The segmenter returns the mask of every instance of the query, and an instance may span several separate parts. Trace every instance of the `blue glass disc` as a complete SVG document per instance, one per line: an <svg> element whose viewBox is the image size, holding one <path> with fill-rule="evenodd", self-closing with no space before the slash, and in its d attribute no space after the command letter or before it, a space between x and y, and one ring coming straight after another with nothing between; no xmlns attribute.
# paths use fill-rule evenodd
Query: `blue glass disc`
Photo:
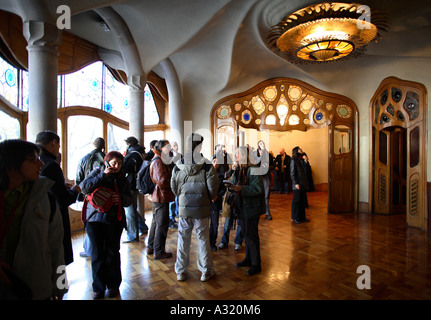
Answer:
<svg viewBox="0 0 431 320"><path fill-rule="evenodd" d="M5 79L7 84L11 87L15 86L16 82L15 76L14 72L10 69L7 69L5 72Z"/></svg>
<svg viewBox="0 0 431 320"><path fill-rule="evenodd" d="M112 111L112 106L110 102L107 102L104 107L104 111L108 112L106 113L111 113Z"/></svg>

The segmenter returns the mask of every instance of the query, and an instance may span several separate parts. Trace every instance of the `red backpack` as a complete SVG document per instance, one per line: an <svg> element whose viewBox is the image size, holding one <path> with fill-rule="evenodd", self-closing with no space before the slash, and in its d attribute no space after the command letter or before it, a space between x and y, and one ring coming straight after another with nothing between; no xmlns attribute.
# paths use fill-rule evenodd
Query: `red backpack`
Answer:
<svg viewBox="0 0 431 320"><path fill-rule="evenodd" d="M84 202L81 214L81 218L84 223L87 221L86 213L87 211L87 204L89 203L95 208L97 212L106 213L109 211L114 204L113 199L113 195L117 194L119 199L118 210L118 216L117 214L118 221L121 221L122 216L121 209L121 198L119 194L116 182L115 181L115 186L116 192L104 186L98 187L91 193L86 195L84 199Z"/></svg>

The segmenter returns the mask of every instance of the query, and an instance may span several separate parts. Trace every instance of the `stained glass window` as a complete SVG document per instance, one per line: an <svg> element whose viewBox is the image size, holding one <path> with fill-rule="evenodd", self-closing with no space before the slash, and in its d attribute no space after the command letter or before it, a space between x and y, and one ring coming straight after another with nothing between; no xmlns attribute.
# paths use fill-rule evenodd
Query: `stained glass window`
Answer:
<svg viewBox="0 0 431 320"><path fill-rule="evenodd" d="M223 119L224 119L228 118L231 114L231 110L230 106L226 105L221 105L217 110L217 114L218 118Z"/></svg>
<svg viewBox="0 0 431 320"><path fill-rule="evenodd" d="M101 119L89 116L79 115L77 116L72 116L68 117L68 144L67 148L68 152L67 156L68 166L67 174L69 179L74 180L76 176L76 170L80 159L94 148L92 144L97 137L103 137L103 123Z"/></svg>
<svg viewBox="0 0 431 320"><path fill-rule="evenodd" d="M304 114L308 114L313 106L314 106L315 100L315 99L313 96L309 95L307 95L301 103L300 105L300 109Z"/></svg>
<svg viewBox="0 0 431 320"><path fill-rule="evenodd" d="M22 81L21 100L21 106L20 106L23 111L28 111L29 103L29 81L28 72L24 70L21 70Z"/></svg>
<svg viewBox="0 0 431 320"><path fill-rule="evenodd" d="M126 146L125 139L130 136L129 131L121 128L111 123L108 123L108 136L107 147L108 151L118 151L122 152L122 153L126 151Z"/></svg>
<svg viewBox="0 0 431 320"><path fill-rule="evenodd" d="M287 106L283 104L279 104L277 107L277 114L280 120L280 124L283 125L285 124L285 120L287 116L288 111L288 107Z"/></svg>
<svg viewBox="0 0 431 320"><path fill-rule="evenodd" d="M275 125L276 123L276 117L273 115L268 115L266 118L265 123L268 125Z"/></svg>
<svg viewBox="0 0 431 320"><path fill-rule="evenodd" d="M269 86L265 88L263 92L264 96L267 101L274 101L277 95L277 89L275 85L273 86Z"/></svg>
<svg viewBox="0 0 431 320"><path fill-rule="evenodd" d="M102 100L102 74L103 62L96 62L73 73L64 76L64 100L65 106L86 106L96 108L101 108Z"/></svg>
<svg viewBox="0 0 431 320"><path fill-rule="evenodd" d="M121 83L114 78L110 72L106 68L106 86L104 103L103 110L123 120L128 121L130 117L129 104L129 86Z"/></svg>
<svg viewBox="0 0 431 320"><path fill-rule="evenodd" d="M300 121L300 118L296 115L291 115L289 118L289 125L298 125Z"/></svg>
<svg viewBox="0 0 431 320"><path fill-rule="evenodd" d="M12 66L2 59L0 59L0 94L8 101L15 106L19 105L18 104L18 70Z"/></svg>
<svg viewBox="0 0 431 320"><path fill-rule="evenodd" d="M262 114L265 110L265 105L259 96L260 95L257 95L253 97L251 101L253 107L255 111L258 115Z"/></svg>
<svg viewBox="0 0 431 320"><path fill-rule="evenodd" d="M159 122L159 116L153 97L149 88L148 85L145 87L144 96L144 106L145 104L144 113L144 124L147 125L151 125L158 124Z"/></svg>
<svg viewBox="0 0 431 320"><path fill-rule="evenodd" d="M10 116L4 112L0 110L0 123L2 124L0 127L0 141L2 141L8 139L16 139L20 138L20 125L18 120L17 119Z"/></svg>

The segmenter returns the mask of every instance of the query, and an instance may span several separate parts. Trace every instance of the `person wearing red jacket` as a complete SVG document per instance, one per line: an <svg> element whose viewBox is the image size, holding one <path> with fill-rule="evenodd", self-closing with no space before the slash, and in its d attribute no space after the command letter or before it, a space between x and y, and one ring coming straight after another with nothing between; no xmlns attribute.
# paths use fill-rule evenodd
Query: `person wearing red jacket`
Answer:
<svg viewBox="0 0 431 320"><path fill-rule="evenodd" d="M150 167L150 175L152 180L155 184L155 188L150 197L151 198L153 215L152 221L149 233L147 254L154 254L154 260L170 258L173 254L165 250L166 239L169 227L169 203L175 200L175 196L171 189L170 183L172 174L172 170L170 164L171 161L169 155L171 148L171 146L168 140L159 140L155 145L153 150L155 154Z"/></svg>

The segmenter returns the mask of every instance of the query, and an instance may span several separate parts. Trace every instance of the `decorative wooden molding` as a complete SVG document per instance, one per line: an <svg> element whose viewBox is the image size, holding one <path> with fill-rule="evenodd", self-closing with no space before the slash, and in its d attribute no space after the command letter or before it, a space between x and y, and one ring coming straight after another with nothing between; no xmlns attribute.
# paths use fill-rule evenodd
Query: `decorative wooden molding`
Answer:
<svg viewBox="0 0 431 320"><path fill-rule="evenodd" d="M384 214L391 214L405 211L407 225L427 230L426 217L427 199L426 195L427 181L427 161L426 157L427 129L427 88L422 84L393 77L389 77L383 80L370 101L369 110L370 123L369 164L370 171L369 176L369 211Z"/></svg>
<svg viewBox="0 0 431 320"><path fill-rule="evenodd" d="M217 142L217 131L221 128L227 126L233 128L235 149L238 145L238 126L260 130L270 130L283 131L296 130L307 131L308 129L329 126L329 173L328 212L341 212L358 211L358 179L359 175L358 164L359 143L358 128L358 109L352 100L340 95L323 91L301 81L288 78L274 78L262 82L248 90L222 98L214 104L211 113L211 128L214 139L212 149ZM338 153L339 146L334 142L339 133L344 131L349 134L349 141L347 150Z"/></svg>

